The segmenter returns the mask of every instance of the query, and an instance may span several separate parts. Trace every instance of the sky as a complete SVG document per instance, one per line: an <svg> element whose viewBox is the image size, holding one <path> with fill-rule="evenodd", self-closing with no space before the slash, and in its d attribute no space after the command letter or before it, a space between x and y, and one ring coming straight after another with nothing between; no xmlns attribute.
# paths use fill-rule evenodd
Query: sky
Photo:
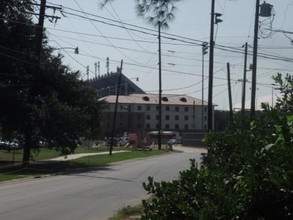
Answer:
<svg viewBox="0 0 293 220"><path fill-rule="evenodd" d="M158 93L158 42L157 29L135 14L135 0L116 0L102 9L100 6L101 0L47 0L47 6L57 6L62 8L61 12L47 8L46 14L60 17L57 22L46 19L45 24L46 32L50 45L56 49L55 54L60 53L64 56L63 60L72 70L80 70L82 79L93 78L97 75L103 75L107 73L106 60L109 56L109 71L115 72L123 59L123 73L147 93ZM169 23L169 29L162 30L162 94L183 94L202 99L202 74L204 71L204 101L208 96L208 86L209 54L204 55L204 66L202 55L202 42L209 42L210 34L210 26L211 0L184 0L175 4L177 9L174 21ZM241 101L244 66L244 44L248 42L248 67L252 60L256 0L216 0L215 12L221 13L222 22L215 25L215 34L213 104L217 104L216 109L227 110L229 105L228 96L227 69L227 63L230 64L232 99L233 107L238 108ZM273 15L269 17L260 17L260 24L258 46L258 51L257 80L256 102L257 106L265 96L270 100L277 95L274 89L272 77L279 72L283 74L292 74L293 62L293 34L293 0L269 0L265 2L273 5ZM247 71L246 101L249 107L251 92L251 71ZM73 48L79 47L79 54L75 54ZM100 63L100 68L95 68L95 63ZM89 66L89 76L87 76L87 66Z"/></svg>

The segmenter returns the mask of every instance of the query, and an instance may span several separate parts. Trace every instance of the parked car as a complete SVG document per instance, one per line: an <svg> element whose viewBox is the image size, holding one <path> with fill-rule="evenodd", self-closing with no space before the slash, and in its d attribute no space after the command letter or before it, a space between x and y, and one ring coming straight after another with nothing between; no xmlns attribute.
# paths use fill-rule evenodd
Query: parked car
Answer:
<svg viewBox="0 0 293 220"><path fill-rule="evenodd" d="M21 149L21 146L15 141L9 141L1 140L0 143L0 149L9 151L14 150Z"/></svg>
<svg viewBox="0 0 293 220"><path fill-rule="evenodd" d="M120 137L118 143L119 146L124 146L128 144L128 137Z"/></svg>
<svg viewBox="0 0 293 220"><path fill-rule="evenodd" d="M177 144L177 140L174 138L168 140L168 144Z"/></svg>

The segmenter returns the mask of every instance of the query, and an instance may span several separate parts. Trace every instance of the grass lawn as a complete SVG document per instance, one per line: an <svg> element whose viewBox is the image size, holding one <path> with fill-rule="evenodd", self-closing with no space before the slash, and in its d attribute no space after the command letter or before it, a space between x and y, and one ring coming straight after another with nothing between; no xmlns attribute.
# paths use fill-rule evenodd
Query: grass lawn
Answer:
<svg viewBox="0 0 293 220"><path fill-rule="evenodd" d="M9 152L4 150L0 150L0 166L4 164L14 163L13 162L13 161L17 163L22 161L23 154L23 150L21 149L19 150L11 151ZM40 148L40 150L39 151L33 150L31 151L31 155L34 160L41 160L53 158L61 156L59 154L56 150L52 149L44 148ZM98 152L107 151L107 147L98 148L100 149L92 148L82 147L78 147L75 149L75 153L91 153ZM117 148L118 151L121 148Z"/></svg>
<svg viewBox="0 0 293 220"><path fill-rule="evenodd" d="M98 169L110 163L126 160L146 157L159 155L167 153L167 151L161 150L160 151L156 150L150 151L134 151L112 154L112 156L106 155L101 155L84 157L79 159L69 161L49 163L43 163L37 162L31 163L30 168L23 168L20 166L12 167L0 170L0 181L10 180L15 179L27 177L33 177L37 178L46 175L55 175L65 173L71 173L82 172L88 170L93 170ZM96 150L93 152L97 152Z"/></svg>

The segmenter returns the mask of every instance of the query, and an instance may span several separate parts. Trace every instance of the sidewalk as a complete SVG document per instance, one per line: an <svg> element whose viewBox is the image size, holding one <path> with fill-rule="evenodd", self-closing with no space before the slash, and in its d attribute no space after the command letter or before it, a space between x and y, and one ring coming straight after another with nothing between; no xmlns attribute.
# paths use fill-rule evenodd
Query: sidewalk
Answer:
<svg viewBox="0 0 293 220"><path fill-rule="evenodd" d="M173 150L180 151L187 153L207 153L207 148L201 147L184 146L183 146L180 144L176 144L178 145L173 145Z"/></svg>
<svg viewBox="0 0 293 220"><path fill-rule="evenodd" d="M68 157L62 156L56 158L41 160L37 160L34 162L39 163L46 163L61 162L73 160L78 159L83 157L99 155L106 155L110 153L107 151L103 152L91 153L86 153L70 154L66 156ZM207 153L207 149L206 148L198 147L193 147L183 146L180 144L176 144L178 145L173 145L173 150L175 151L179 151L187 153ZM118 153L129 152L129 150L122 150L120 151L114 151L111 153L115 154ZM14 165L0 166L0 168L6 168L15 166L15 163Z"/></svg>
<svg viewBox="0 0 293 220"><path fill-rule="evenodd" d="M44 160L37 160L37 162L51 162L64 161L73 160L88 156L102 155L106 155L110 153L107 151L104 152L90 153L87 153L71 154L70 154L65 157L66 156L62 156L55 158ZM130 152L126 150L122 150L120 151L113 151L112 154L121 153L128 152Z"/></svg>

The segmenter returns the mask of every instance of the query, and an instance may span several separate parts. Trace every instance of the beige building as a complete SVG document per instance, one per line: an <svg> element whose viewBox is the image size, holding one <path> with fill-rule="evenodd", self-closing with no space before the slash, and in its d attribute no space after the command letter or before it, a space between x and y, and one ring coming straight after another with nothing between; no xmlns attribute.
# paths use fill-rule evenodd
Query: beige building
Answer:
<svg viewBox="0 0 293 220"><path fill-rule="evenodd" d="M135 132L144 135L149 131L154 131L158 129L158 113L159 103L157 94L132 94L128 95L123 95L119 96L117 110L115 129L116 136L125 132ZM205 101L202 109L202 101L187 95L163 94L162 97L162 130L167 131L176 131L180 133L202 131L207 129L207 103ZM105 108L102 122L105 135L110 135L112 130L113 120L116 98L117 97L113 95L100 98L106 102L106 108Z"/></svg>

